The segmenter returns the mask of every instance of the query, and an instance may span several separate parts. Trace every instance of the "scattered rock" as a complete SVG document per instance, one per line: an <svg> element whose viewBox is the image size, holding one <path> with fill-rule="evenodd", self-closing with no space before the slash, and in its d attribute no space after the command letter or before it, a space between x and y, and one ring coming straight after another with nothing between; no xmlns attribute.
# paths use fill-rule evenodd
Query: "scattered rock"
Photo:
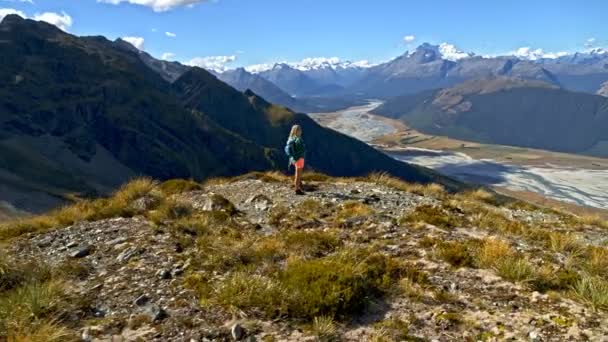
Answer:
<svg viewBox="0 0 608 342"><path fill-rule="evenodd" d="M166 280L173 278L172 277L171 271L170 271L166 269L162 269L158 271L157 271L156 275L161 279Z"/></svg>
<svg viewBox="0 0 608 342"><path fill-rule="evenodd" d="M74 251L70 253L70 257L75 258L82 258L87 256L91 254L93 250L93 247L90 245L86 245L82 247L81 247Z"/></svg>
<svg viewBox="0 0 608 342"><path fill-rule="evenodd" d="M257 194L247 199L245 203L249 204L253 204L254 207L258 210L265 211L269 209L273 205L273 201L265 195L261 194Z"/></svg>
<svg viewBox="0 0 608 342"><path fill-rule="evenodd" d="M238 324L234 324L231 328L231 334L234 340L237 341L241 340L244 336L245 335L245 331L243 327L240 324L236 323Z"/></svg>
<svg viewBox="0 0 608 342"><path fill-rule="evenodd" d="M134 256L138 253L138 248L134 246L133 246L124 250L116 257L116 261L123 263L128 261Z"/></svg>
<svg viewBox="0 0 608 342"><path fill-rule="evenodd" d="M140 307L145 305L149 303L150 299L150 297L145 294L144 294L135 299L134 304L135 305Z"/></svg>
<svg viewBox="0 0 608 342"><path fill-rule="evenodd" d="M169 317L169 315L166 310L161 307L157 305L146 305L143 311L153 322L158 322L163 320Z"/></svg>
<svg viewBox="0 0 608 342"><path fill-rule="evenodd" d="M155 208L159 205L160 201L159 198L158 198L154 196L146 195L135 200L131 205L132 209L133 209L138 212L143 212L151 210Z"/></svg>

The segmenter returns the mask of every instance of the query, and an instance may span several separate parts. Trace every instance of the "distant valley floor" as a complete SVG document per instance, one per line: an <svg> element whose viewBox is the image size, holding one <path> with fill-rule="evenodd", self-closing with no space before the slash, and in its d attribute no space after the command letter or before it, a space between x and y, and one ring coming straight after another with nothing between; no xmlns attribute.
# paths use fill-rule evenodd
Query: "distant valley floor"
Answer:
<svg viewBox="0 0 608 342"><path fill-rule="evenodd" d="M370 143L399 160L432 168L447 175L466 181L487 185L514 196L522 197L535 202L558 201L584 207L601 209L604 214L608 212L608 159L598 158L517 147L481 144L440 137L426 135L411 129L401 122L374 115L372 111L381 104L377 101L370 101L369 105L349 108L338 112L328 113L316 113L310 115L321 124Z"/></svg>

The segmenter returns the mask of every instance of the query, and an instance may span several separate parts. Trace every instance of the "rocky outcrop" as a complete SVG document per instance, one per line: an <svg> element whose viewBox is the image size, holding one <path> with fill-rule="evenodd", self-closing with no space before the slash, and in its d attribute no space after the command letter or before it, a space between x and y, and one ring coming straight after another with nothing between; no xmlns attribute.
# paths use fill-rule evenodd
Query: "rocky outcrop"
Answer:
<svg viewBox="0 0 608 342"><path fill-rule="evenodd" d="M509 280L495 268L465 260L478 257L461 254L455 262L445 252L461 253L455 246L483 246L483 241L500 240L539 268L555 267L556 272L568 266L569 249L559 247L556 234L548 247L515 230L517 226L538 225L538 234L566 231L582 250L608 242L604 230L596 226L576 224L576 230L567 229L573 223L560 213L522 205L498 206L491 195L449 195L437 188L368 180L330 179L305 182L305 196L296 196L286 181L244 179L239 181L223 181L200 190L172 195L159 204L137 199L139 216L78 223L65 228L17 239L7 247L8 253L22 259L41 259L52 265L61 265L71 260L84 268L80 280L70 283L71 292L86 300L86 310L69 313L68 324L78 329L83 341L100 341L121 337L127 340L165 341L260 340L302 341L330 336L348 341L361 341L383 336L391 339L418 338L433 340L453 340L504 339L549 341L574 340L602 340L608 338L608 315L601 307L594 310L567 290L546 291L527 280ZM298 250L304 243L304 258L325 258L324 244L336 244L348 248L370 248L410 268L391 284L396 290L365 299L373 303L351 315L328 320L314 319L311 327L291 318L289 314L271 320L255 307L264 303L242 305L244 300L230 297L221 299L234 302L233 306L216 305L212 296L233 274L244 270L231 267L235 262L257 266L248 271L253 279L260 277L271 264L254 262L264 254L248 254L247 250L272 251L269 262L280 270L292 261L281 259L281 255ZM184 218L156 219L168 202L194 208ZM315 245L315 239L299 241L294 238L298 234L329 234L340 238ZM284 251L277 247L281 236L288 236L291 242ZM253 292L235 292L231 296L253 296ZM207 283L219 286L211 290L199 287ZM210 271L210 262L221 266ZM473 247L467 253L477 255ZM242 241L244 234L252 239Z"/></svg>

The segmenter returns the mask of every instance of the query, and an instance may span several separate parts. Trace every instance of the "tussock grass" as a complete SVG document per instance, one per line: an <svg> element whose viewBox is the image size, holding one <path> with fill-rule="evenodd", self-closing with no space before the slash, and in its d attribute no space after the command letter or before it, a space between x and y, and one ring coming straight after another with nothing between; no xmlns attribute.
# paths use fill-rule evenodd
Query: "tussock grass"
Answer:
<svg viewBox="0 0 608 342"><path fill-rule="evenodd" d="M436 253L439 258L447 262L454 267L470 267L474 266L474 260L473 255L476 243L476 242L472 240L466 241L448 241L439 243L436 248Z"/></svg>
<svg viewBox="0 0 608 342"><path fill-rule="evenodd" d="M373 215L374 211L371 207L363 203L354 201L349 201L342 204L339 208L335 216L335 222L340 225L349 219L357 217L363 217Z"/></svg>
<svg viewBox="0 0 608 342"><path fill-rule="evenodd" d="M170 199L164 201L154 210L147 213L147 217L152 221L158 224L167 221L171 221L183 219L189 217L193 214L194 210L190 204L185 203Z"/></svg>
<svg viewBox="0 0 608 342"><path fill-rule="evenodd" d="M437 198L444 198L447 194L444 187L438 184L428 184L408 183L386 173L372 173L367 178L367 180L373 183L393 188L397 190L408 192L424 196L429 196Z"/></svg>
<svg viewBox="0 0 608 342"><path fill-rule="evenodd" d="M42 282L51 278L52 274L52 270L45 264L35 260L21 260L18 262L2 253L0 253L0 292L14 289L31 282Z"/></svg>
<svg viewBox="0 0 608 342"><path fill-rule="evenodd" d="M510 281L515 282L528 283L534 280L536 275L535 269L533 265L526 259L522 257L512 257L500 260L499 260L494 267L499 275L503 278Z"/></svg>
<svg viewBox="0 0 608 342"><path fill-rule="evenodd" d="M579 239L576 235L572 234L568 234L557 232L550 232L549 235L549 239L547 242L548 246L552 251L560 253L576 254L580 254L583 250L583 246Z"/></svg>
<svg viewBox="0 0 608 342"><path fill-rule="evenodd" d="M328 341L337 340L338 335L337 330L336 324L333 318L329 316L318 316L313 319L311 327L311 333L315 336L321 341Z"/></svg>
<svg viewBox="0 0 608 342"><path fill-rule="evenodd" d="M224 280L218 283L213 291L207 294L208 296L206 300L210 303L222 305L232 312L246 311L251 312L260 311L265 317L278 317L287 313L287 301L290 295L287 289L277 280L267 276L251 274L243 272L238 272L231 275Z"/></svg>
<svg viewBox="0 0 608 342"><path fill-rule="evenodd" d="M403 278L399 280L398 286L401 293L407 297L413 300L419 301L423 299L425 294L424 288L419 284L418 284L409 278Z"/></svg>
<svg viewBox="0 0 608 342"><path fill-rule="evenodd" d="M608 220L598 215L584 215L577 217L579 223L598 227L606 229L608 229Z"/></svg>
<svg viewBox="0 0 608 342"><path fill-rule="evenodd" d="M169 180L162 183L158 185L158 189L164 193L162 194L169 195L178 194L191 191L198 191L204 189L203 185L193 180L179 179L172 179L174 180Z"/></svg>
<svg viewBox="0 0 608 342"><path fill-rule="evenodd" d="M293 208L289 208L284 206L276 206L272 207L269 213L269 223L282 229L295 228L310 221L319 220L326 218L332 214L334 210L334 206L329 203L323 203L317 200L311 199L306 199Z"/></svg>
<svg viewBox="0 0 608 342"><path fill-rule="evenodd" d="M476 189L459 194L456 196L458 199L472 201L482 202L487 204L496 206L502 203L499 200L496 195L484 189Z"/></svg>
<svg viewBox="0 0 608 342"><path fill-rule="evenodd" d="M572 292L575 297L589 304L594 308L608 310L608 281L594 276L584 276L574 284Z"/></svg>
<svg viewBox="0 0 608 342"><path fill-rule="evenodd" d="M400 219L400 224L404 225L408 223L421 223L423 222L441 228L451 229L465 225L462 217L451 212L442 206L426 205L417 206L414 211L410 213L406 216Z"/></svg>
<svg viewBox="0 0 608 342"><path fill-rule="evenodd" d="M414 341L418 340L409 335L409 324L405 321L397 317L393 317L388 319L383 320L374 324L375 331L370 340L374 342L378 342L409 341Z"/></svg>
<svg viewBox="0 0 608 342"><path fill-rule="evenodd" d="M515 252L507 242L501 240L495 239L485 239L482 243L480 247L475 255L476 263L479 267L486 268L491 268L495 267L500 260L504 260L515 256Z"/></svg>
<svg viewBox="0 0 608 342"><path fill-rule="evenodd" d="M52 211L48 214L10 222L0 225L0 240L4 240L16 237L28 233L36 232L59 228L84 221L92 221L114 217L129 217L135 214L135 212L131 205L134 200L150 192L158 183L150 178L140 178L132 181L119 188L112 196L106 199L88 200L83 200L71 205Z"/></svg>
<svg viewBox="0 0 608 342"><path fill-rule="evenodd" d="M231 247L231 251L239 251L242 255L235 257L240 262L230 264L224 263L225 270L235 270L225 279L212 281L201 277L190 277L188 281L190 287L196 288L205 300L205 305L219 305L230 311L242 311L250 313L260 313L267 318L286 316L299 319L312 320L316 317L344 318L362 309L367 303L370 297L384 294L400 276L402 270L399 263L385 256L365 250L353 249L344 249L329 255L317 258L301 258L295 253L288 256L284 267L278 267L283 261L268 257L275 254L274 247L268 247L268 243L241 241ZM200 254L205 255L210 251L215 253L216 257L227 254L227 250L207 249ZM256 260L254 256L262 250L273 250L273 253L262 253L265 257ZM274 263L277 267L264 267L264 263ZM285 256L290 255L290 251L282 251ZM279 250L286 247L278 244ZM247 262L249 267L244 267L243 262ZM230 243L224 240L225 245Z"/></svg>
<svg viewBox="0 0 608 342"><path fill-rule="evenodd" d="M584 270L593 275L596 275L608 280L608 248L591 246L587 249L585 261L583 265Z"/></svg>
<svg viewBox="0 0 608 342"><path fill-rule="evenodd" d="M32 282L4 293L0 298L0 336L4 336L10 340L23 340L54 341L67 340L71 334L64 328L52 320L61 310L61 305L66 296L64 287L61 282L51 280L46 282Z"/></svg>

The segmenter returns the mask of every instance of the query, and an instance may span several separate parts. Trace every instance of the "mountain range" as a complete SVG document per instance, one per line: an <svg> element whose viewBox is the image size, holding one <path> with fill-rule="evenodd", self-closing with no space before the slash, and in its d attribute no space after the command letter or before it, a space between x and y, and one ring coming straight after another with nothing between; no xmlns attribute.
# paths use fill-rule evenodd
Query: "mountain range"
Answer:
<svg viewBox="0 0 608 342"><path fill-rule="evenodd" d="M7 15L0 24L0 170L0 198L20 209L39 211L55 206L72 196L91 196L107 193L126 180L138 175L146 175L161 179L178 177L200 179L216 176L228 176L256 170L284 170L288 164L282 149L291 126L297 123L303 127L305 138L309 140L307 162L311 168L328 174L352 176L362 175L375 171L385 171L411 181L449 181L428 170L398 162L357 140L320 126L307 116L268 102L251 91L240 92L205 70L154 60L120 40L112 42L100 36L82 37L73 36L45 23L24 19L16 15Z"/></svg>
<svg viewBox="0 0 608 342"><path fill-rule="evenodd" d="M447 136L468 141L537 148L548 150L608 157L608 98L580 92L569 91L544 81L502 76L496 76L483 79L470 80L449 88L428 91L412 95L403 95L389 100L374 111L378 114L400 119L412 127L426 133Z"/></svg>
<svg viewBox="0 0 608 342"><path fill-rule="evenodd" d="M608 81L608 52L602 49L594 49L588 52L562 56L554 58L511 56L483 57L444 46L425 43L415 49L387 62L372 66L353 63L335 63L297 64L284 63L246 68L251 72L259 75L293 96L332 96L357 95L361 98L368 97L385 98L452 86L468 80L496 76L504 76L543 81L571 90L592 93L598 92L602 83Z"/></svg>

